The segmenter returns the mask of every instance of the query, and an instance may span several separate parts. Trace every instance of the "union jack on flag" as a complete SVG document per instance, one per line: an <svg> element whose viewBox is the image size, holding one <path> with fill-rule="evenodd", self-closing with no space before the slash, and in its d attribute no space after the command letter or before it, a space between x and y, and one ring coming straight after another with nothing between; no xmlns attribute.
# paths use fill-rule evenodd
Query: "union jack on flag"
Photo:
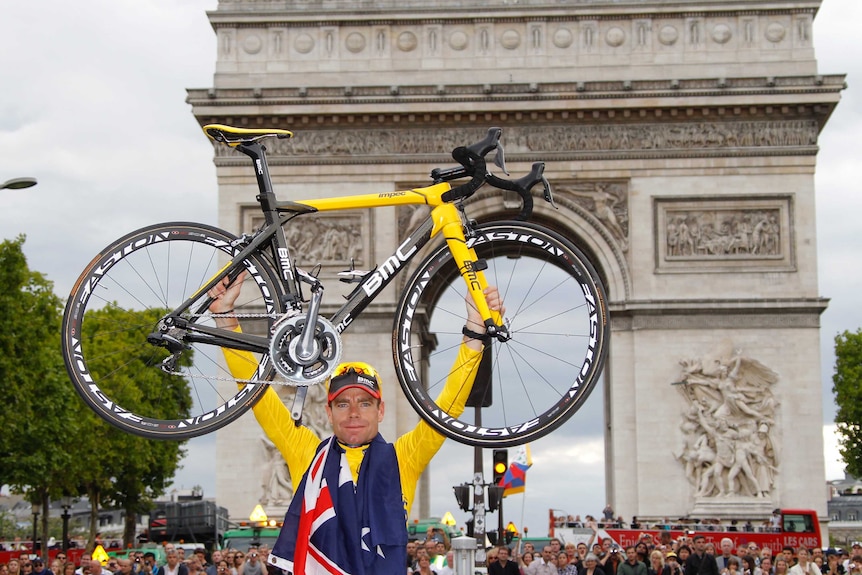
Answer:
<svg viewBox="0 0 862 575"><path fill-rule="evenodd" d="M525 489L526 472L532 465L530 450L528 445L521 445L516 452L514 457L499 484L504 488L503 496L505 497L512 494L523 493Z"/></svg>
<svg viewBox="0 0 862 575"><path fill-rule="evenodd" d="M294 575L403 575L406 558L406 518L395 449L378 434L366 450L362 463L364 471L358 483L354 484L345 452L332 438L323 441L295 493L278 539L269 556L269 563Z"/></svg>
<svg viewBox="0 0 862 575"><path fill-rule="evenodd" d="M298 491L296 495L302 498L301 512L293 557L293 561L282 559L274 549L270 559L271 563L291 573L307 575L316 574L339 575L348 575L351 571L343 566L350 563L350 558L346 557L342 548L336 544L343 536L338 530L338 524L334 520L336 513L334 501L338 496L334 491L346 486L353 490L352 478L346 465L339 465L338 453L331 453L330 441L326 446L318 451L313 460L306 478L304 492ZM334 476L338 477L338 486L329 485Z"/></svg>

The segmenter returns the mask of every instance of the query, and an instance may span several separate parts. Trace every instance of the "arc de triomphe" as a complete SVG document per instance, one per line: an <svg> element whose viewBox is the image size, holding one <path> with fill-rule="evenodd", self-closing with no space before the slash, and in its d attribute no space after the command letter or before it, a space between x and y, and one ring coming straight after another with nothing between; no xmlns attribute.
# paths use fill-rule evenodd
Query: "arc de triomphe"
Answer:
<svg viewBox="0 0 862 575"><path fill-rule="evenodd" d="M214 87L188 91L198 121L292 129L298 137L271 147L271 168L278 195L286 199L395 190L427 182L429 168L451 163L446 150L478 138L492 124L503 127L509 169L524 174L532 161L545 160L560 210L537 201L535 218L567 235L591 256L608 288L613 335L605 382L607 496L619 513L644 517L703 515L734 517L762 514L777 506L815 508L824 517L819 317L828 302L817 294L814 176L818 135L839 99L845 78L818 74L811 26L821 0L355 0L221 0L209 18L219 41ZM217 495L235 518L244 518L259 501L271 516L281 516L292 492L282 467L250 415L218 434ZM254 177L242 159L216 148L220 225L236 233L254 228ZM344 215L364 233L350 241L359 268L393 252L410 213L390 209ZM383 368L385 381L394 382L389 351L394 289L345 340L348 352ZM394 384L384 389L389 413L382 431L390 439L415 424L415 416ZM305 263L321 263L326 279L347 266L338 250L317 250ZM427 480L420 487L413 517L428 514ZM320 397L306 418L322 430ZM489 218L498 208L490 203L473 208ZM316 238L339 222L322 220ZM345 291L334 281L331 292Z"/></svg>

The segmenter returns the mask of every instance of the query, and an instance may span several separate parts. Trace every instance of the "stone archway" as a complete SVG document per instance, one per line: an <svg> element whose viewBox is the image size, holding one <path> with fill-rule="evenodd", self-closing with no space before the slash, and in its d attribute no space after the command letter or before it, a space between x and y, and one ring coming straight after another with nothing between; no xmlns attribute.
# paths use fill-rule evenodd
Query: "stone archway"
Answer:
<svg viewBox="0 0 862 575"><path fill-rule="evenodd" d="M659 518L697 513L738 517L777 506L814 508L824 517L819 366L819 316L827 302L817 294L813 180L818 136L843 88L843 77L819 75L810 31L819 0L755 1L732 4L669 0L626 3L590 0L571 6L544 0L530 0L517 4L445 0L418 3L375 0L358 12L339 2L269 3L223 1L209 16L220 42L213 88L188 91L198 121L294 128L300 137L272 145L272 171L278 194L290 198L399 189L402 182L426 182L428 169L451 161L441 152L477 138L491 125L504 126L508 164L514 173L527 172L532 161L547 161L546 174L558 190L559 212L537 201L536 218L573 237L592 256L610 292L613 339L606 386L608 498L620 514ZM261 455L243 448L258 437L253 420L219 436L220 449L237 453L236 462L220 470L217 486L236 494L238 517L258 499L252 488L237 494L235 478L255 472ZM251 224L242 200L254 182L229 153L217 148L221 225L236 232ZM364 230L361 251L368 256L390 253L408 216L393 209L347 215ZM351 343L357 353L386 365L394 293L368 315L362 334ZM762 429L743 408L733 408L732 392L769 410L765 446L740 439ZM395 393L388 398L398 417L388 425L393 436L412 425L416 417ZM477 212L491 214L497 206L476 205ZM720 414L731 431L715 427ZM708 448L696 457L698 442Z"/></svg>

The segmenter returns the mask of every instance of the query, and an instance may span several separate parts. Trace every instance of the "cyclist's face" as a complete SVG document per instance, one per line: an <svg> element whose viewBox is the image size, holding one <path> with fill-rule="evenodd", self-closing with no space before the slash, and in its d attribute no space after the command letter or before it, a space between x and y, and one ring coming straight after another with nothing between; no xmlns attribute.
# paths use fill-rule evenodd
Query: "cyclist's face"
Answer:
<svg viewBox="0 0 862 575"><path fill-rule="evenodd" d="M337 439L343 443L356 446L368 443L377 435L379 423L383 420L384 412L384 402L376 399L364 390L356 388L349 388L342 392L329 403L326 408L330 423Z"/></svg>

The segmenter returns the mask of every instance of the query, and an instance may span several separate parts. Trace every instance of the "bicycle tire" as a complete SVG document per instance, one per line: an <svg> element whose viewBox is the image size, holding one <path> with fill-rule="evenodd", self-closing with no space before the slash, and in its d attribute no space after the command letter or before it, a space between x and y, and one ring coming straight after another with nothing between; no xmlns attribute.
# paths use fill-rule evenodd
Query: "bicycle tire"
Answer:
<svg viewBox="0 0 862 575"><path fill-rule="evenodd" d="M212 432L241 416L261 397L269 385L251 382L240 389L225 366L222 349L213 345L187 342L176 369L182 376L162 371L162 360L171 355L166 349L148 343L147 338L163 315L178 306L215 275L234 254L234 235L209 225L178 222L152 225L126 235L108 246L93 260L77 280L65 308L62 326L62 350L67 370L78 394L97 414L115 427L146 438L182 440ZM235 312L256 317L240 317L244 333L268 333L272 316L281 311L280 289L271 265L260 255L253 255L244 262L247 272ZM269 380L273 371L267 354L250 355L249 372L255 380ZM192 319L200 324L214 326L214 319L205 311Z"/></svg>
<svg viewBox="0 0 862 575"><path fill-rule="evenodd" d="M435 400L455 366L466 316L464 299L466 288L447 247L443 245L422 262L407 284L397 307L393 345L397 378L407 398L419 416L440 433L459 442L476 447L509 447L536 440L562 425L583 405L599 378L606 358L609 334L605 291L591 263L571 242L544 227L524 222L496 222L478 227L468 243L488 265L484 273L489 284L497 286L503 298L512 338L506 342L494 341L485 352L485 373L491 373L490 397L481 402L472 398L463 414L456 419L448 414L450 406L438 405ZM473 394L481 393L481 374L474 385Z"/></svg>

